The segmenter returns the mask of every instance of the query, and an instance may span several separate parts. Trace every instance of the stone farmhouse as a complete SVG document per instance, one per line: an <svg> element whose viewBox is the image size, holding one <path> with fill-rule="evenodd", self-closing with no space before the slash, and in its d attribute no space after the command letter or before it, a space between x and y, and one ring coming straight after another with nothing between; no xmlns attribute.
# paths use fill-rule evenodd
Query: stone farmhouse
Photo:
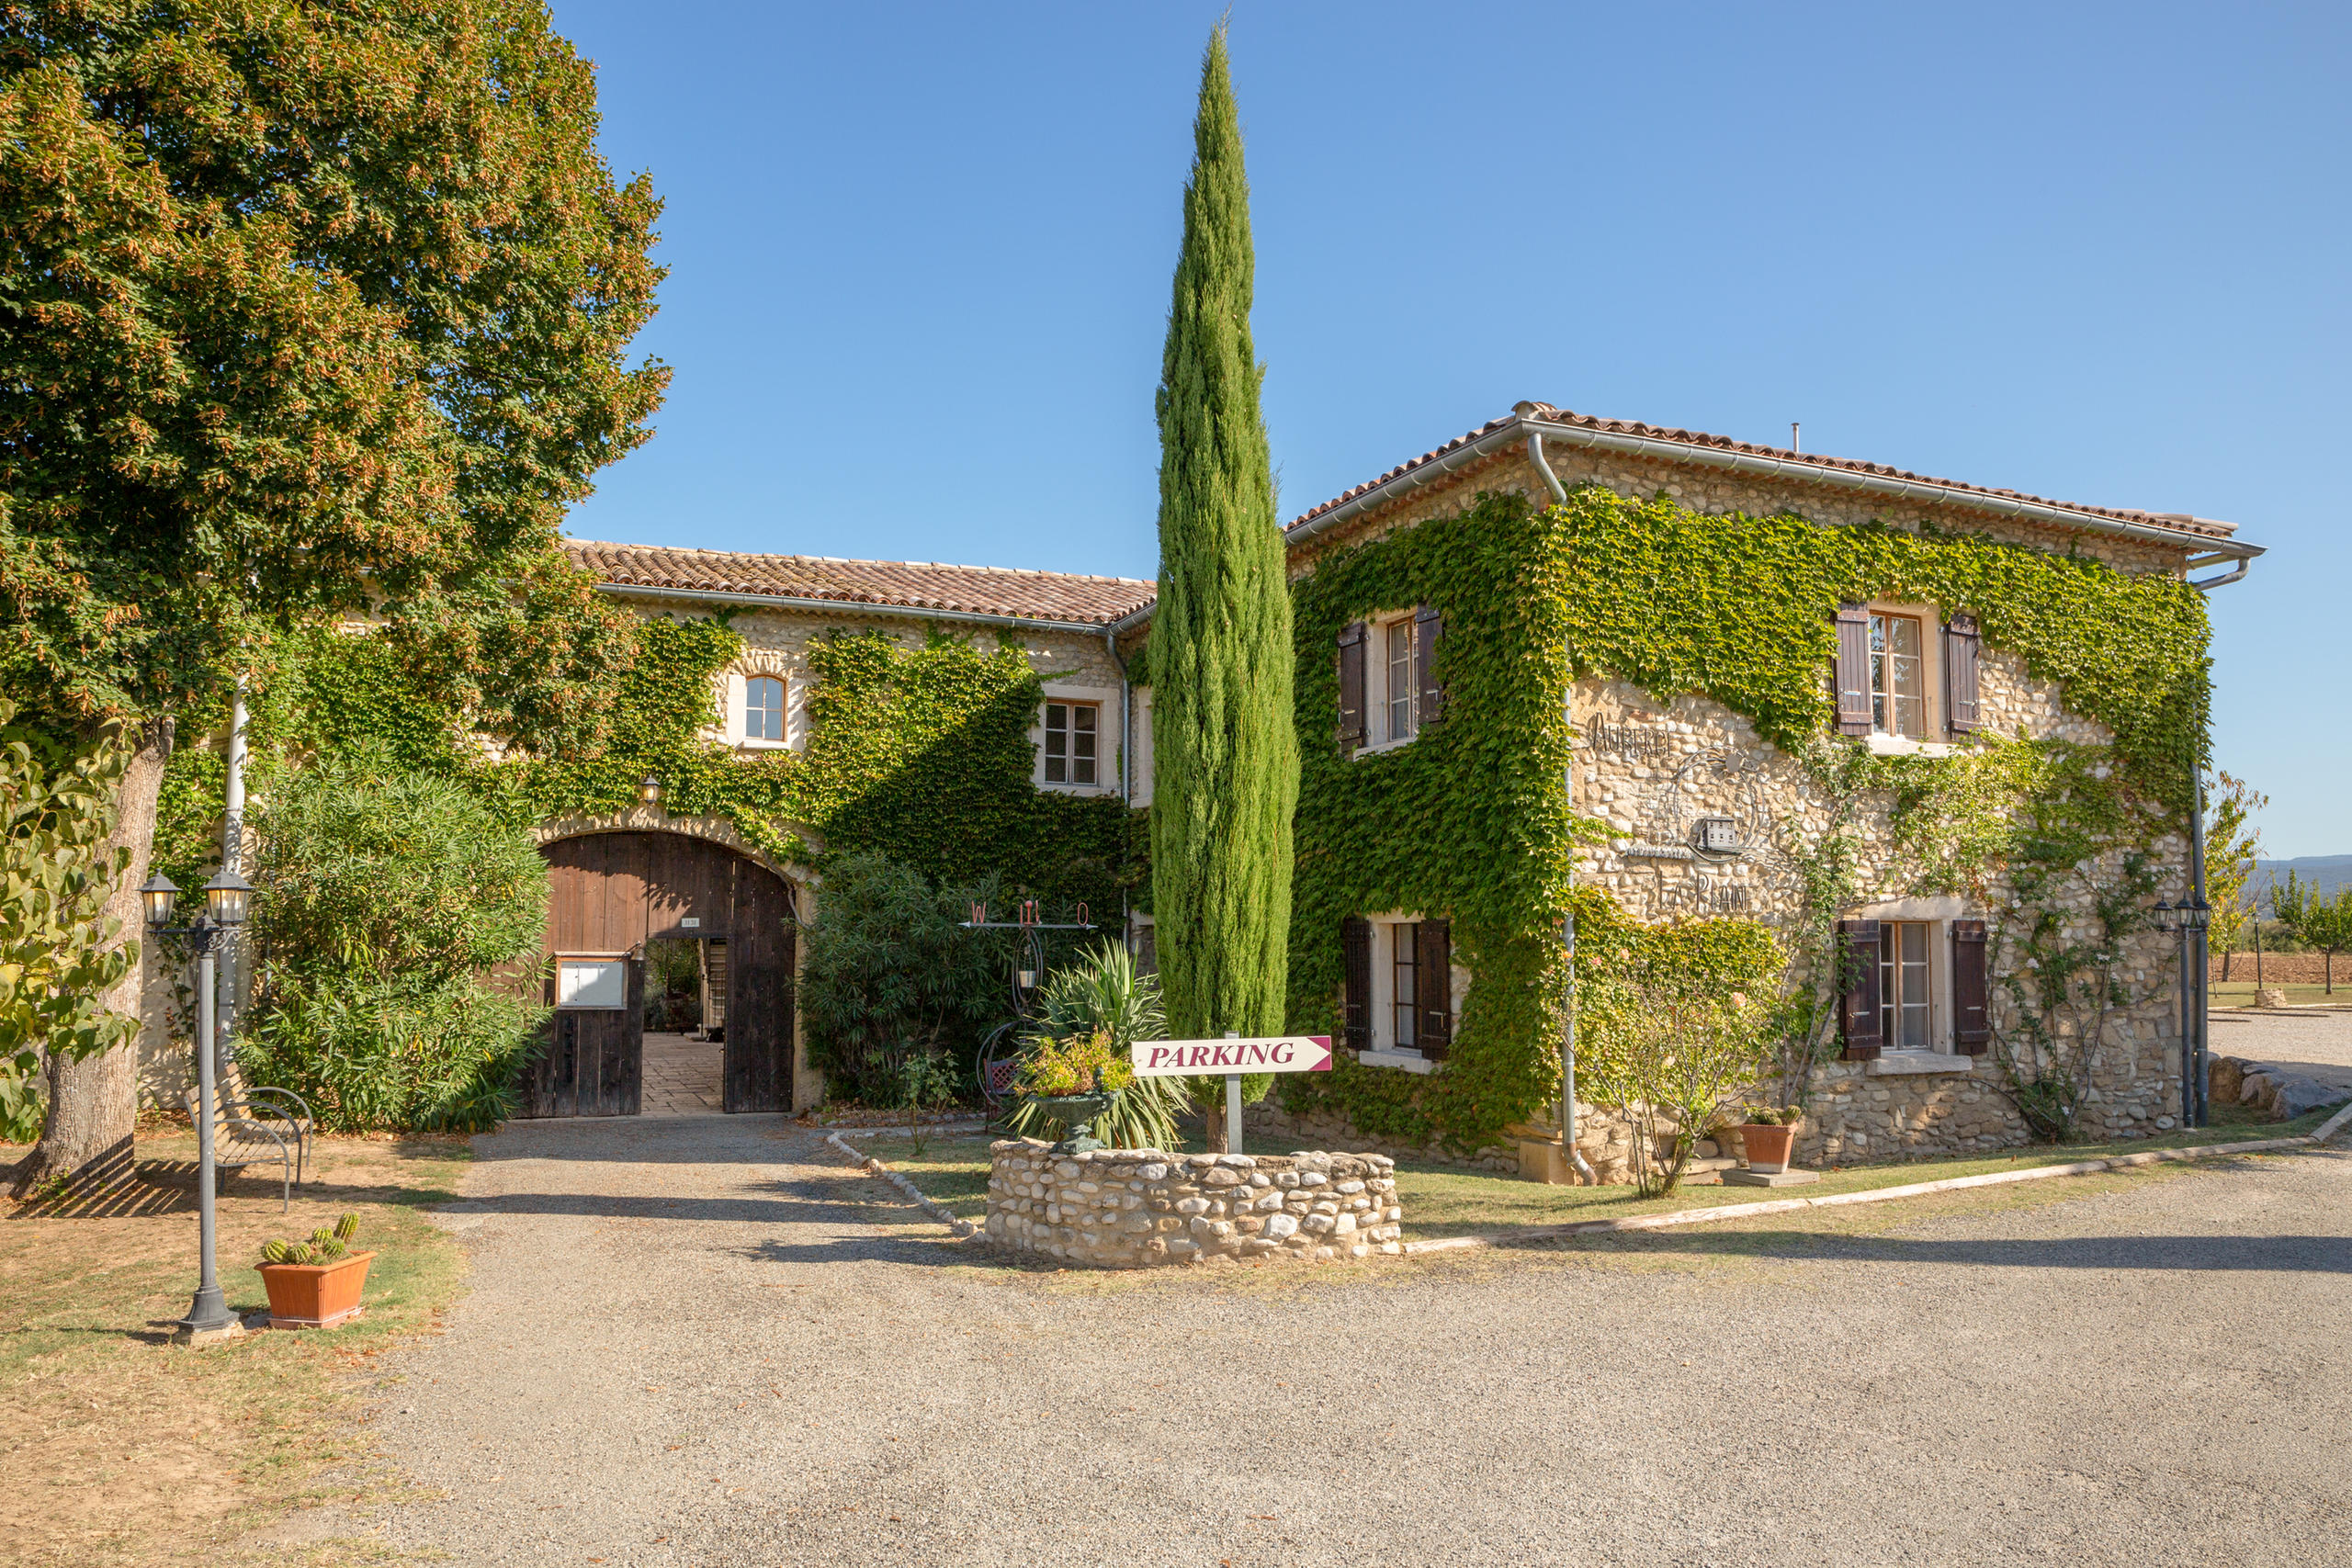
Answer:
<svg viewBox="0 0 2352 1568"><path fill-rule="evenodd" d="M2172 942L2144 928L2120 938L2109 964L2120 998L2088 1024L2036 1009L2021 966L2053 949L2003 933L2020 915L2010 880L1973 886L1899 821L1898 794L1934 799L1939 775L2025 741L2080 747L2086 776L2159 778L2165 737L2202 737L2202 587L2236 579L2257 552L2225 522L2080 504L1529 403L1300 516L1285 528L1296 595L1302 761L1291 1025L1342 1038L1340 1069L1252 1111L1261 1134L1469 1158L1548 1123L1557 1043L1551 987L1563 897L1641 928L1702 919L1748 922L1801 949L1807 930L1835 928L1835 1029L1811 1074L1806 1154L1824 1158L2018 1144L2029 1136L1997 1041L2041 1027L2095 1030L2077 1124L2098 1135L2132 1136L2173 1124L2182 1092ZM738 760L822 750L826 722L822 652L845 635L910 649L962 638L1017 649L1035 679L1030 788L1142 813L1152 806L1150 582L1044 572L574 542L573 559L640 615L678 625L722 617L741 646L711 680L703 742ZM800 1111L824 1096L793 1003L797 924L821 910L823 832L805 822L786 838L660 797L549 818L538 831L555 877L548 950L560 967L555 1044L526 1087L526 1114L632 1114L646 1103L640 990L649 942L692 942L709 1021L724 1018L723 1108ZM2153 898L2186 892L2184 814L2126 843L2100 841L2084 853ZM2082 935L2100 896L2096 876L2040 892L2047 931ZM1604 1169L1623 1170L1626 1133L1597 1116L1585 1148ZM1148 956L1148 875L1116 917ZM1850 846L1828 909L1818 863L1831 840ZM1888 767L1855 784L1849 753Z"/></svg>

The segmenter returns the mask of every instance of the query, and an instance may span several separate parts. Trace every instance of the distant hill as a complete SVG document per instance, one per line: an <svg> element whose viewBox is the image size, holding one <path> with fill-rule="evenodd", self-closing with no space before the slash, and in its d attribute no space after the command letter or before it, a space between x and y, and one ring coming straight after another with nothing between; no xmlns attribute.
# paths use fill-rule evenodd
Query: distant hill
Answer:
<svg viewBox="0 0 2352 1568"><path fill-rule="evenodd" d="M2338 888L2352 882L2352 855L2306 856L2285 860L2258 860L2251 886L2264 896L2264 910L2268 911L2267 890L2273 883L2283 885L2290 870L2294 872L2300 883L2315 887L2323 896L2333 897Z"/></svg>

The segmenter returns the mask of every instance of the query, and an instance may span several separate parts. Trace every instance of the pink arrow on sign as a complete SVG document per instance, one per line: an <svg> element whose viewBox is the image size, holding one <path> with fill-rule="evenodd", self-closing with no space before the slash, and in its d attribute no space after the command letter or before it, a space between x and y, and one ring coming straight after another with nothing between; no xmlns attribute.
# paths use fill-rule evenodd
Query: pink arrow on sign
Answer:
<svg viewBox="0 0 2352 1568"><path fill-rule="evenodd" d="M1138 1076L1215 1076L1241 1074L1329 1071L1332 1063L1331 1042L1329 1036L1283 1036L1221 1039L1136 1042L1131 1048L1132 1066Z"/></svg>

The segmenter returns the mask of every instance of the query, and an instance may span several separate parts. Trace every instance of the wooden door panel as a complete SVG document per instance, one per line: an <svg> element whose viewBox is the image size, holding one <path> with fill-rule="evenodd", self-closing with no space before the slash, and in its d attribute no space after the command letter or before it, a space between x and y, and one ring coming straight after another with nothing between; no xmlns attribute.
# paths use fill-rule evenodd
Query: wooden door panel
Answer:
<svg viewBox="0 0 2352 1568"><path fill-rule="evenodd" d="M520 1115L527 1116L629 1115L642 1110L643 945L651 935L690 934L725 941L723 1106L729 1111L789 1111L792 1102L794 897L790 883L721 845L679 834L616 831L565 840L541 847L550 871L547 954L628 954L628 1006L619 1010L573 1010L552 1013L544 1032L546 1049L523 1072Z"/></svg>

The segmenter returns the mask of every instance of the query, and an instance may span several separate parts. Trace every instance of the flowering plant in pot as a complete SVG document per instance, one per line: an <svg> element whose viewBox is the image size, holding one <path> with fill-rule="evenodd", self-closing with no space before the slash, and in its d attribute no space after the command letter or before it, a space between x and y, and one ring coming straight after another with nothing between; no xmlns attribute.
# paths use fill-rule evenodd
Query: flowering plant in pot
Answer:
<svg viewBox="0 0 2352 1568"><path fill-rule="evenodd" d="M1785 1172L1790 1165L1794 1137L1803 1114L1801 1107L1747 1107L1747 1120L1740 1129L1743 1149L1750 1168L1764 1175Z"/></svg>
<svg viewBox="0 0 2352 1568"><path fill-rule="evenodd" d="M307 1241L269 1240L262 1248L263 1262L257 1267L268 1295L272 1327L332 1327L360 1314L360 1293L373 1252L349 1249L359 1222L356 1213L345 1213L333 1227L320 1227Z"/></svg>

